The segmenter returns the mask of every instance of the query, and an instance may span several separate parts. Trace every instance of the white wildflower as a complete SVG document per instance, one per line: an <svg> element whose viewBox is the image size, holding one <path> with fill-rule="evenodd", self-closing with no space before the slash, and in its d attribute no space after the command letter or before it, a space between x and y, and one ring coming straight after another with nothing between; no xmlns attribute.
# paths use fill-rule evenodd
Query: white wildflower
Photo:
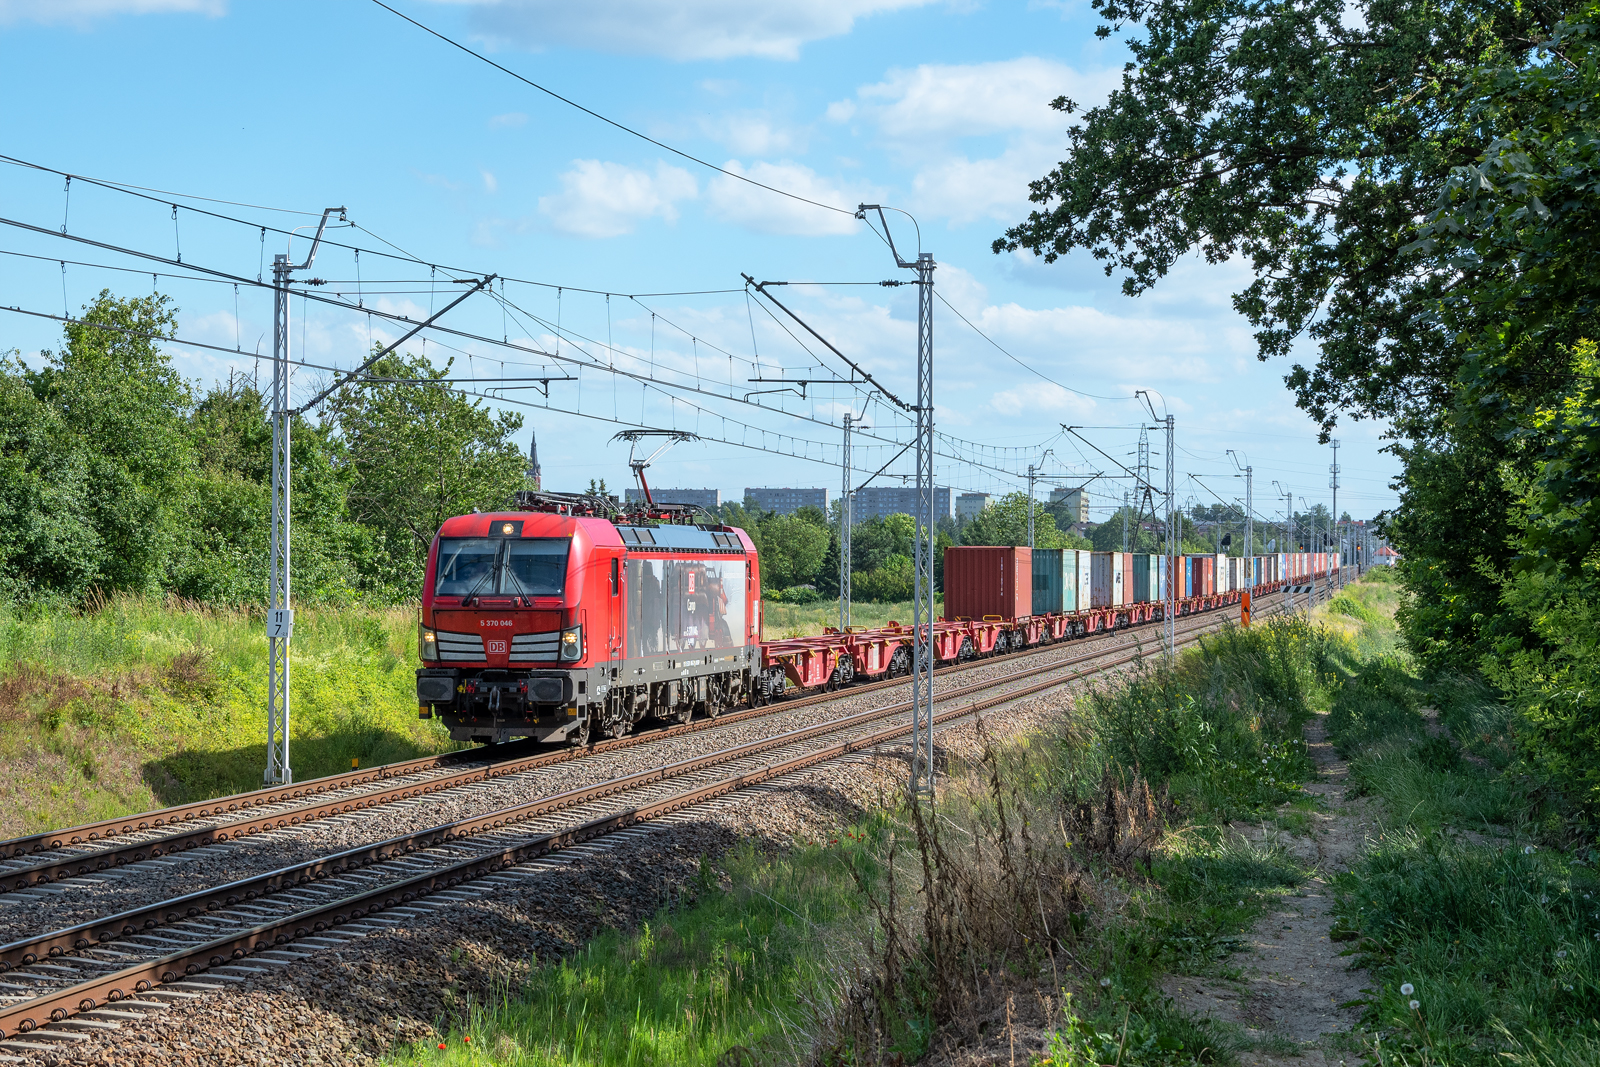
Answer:
<svg viewBox="0 0 1600 1067"><path fill-rule="evenodd" d="M1409 1006L1411 1010L1416 1011L1420 1006L1420 1001L1416 999L1409 1000Z"/></svg>
<svg viewBox="0 0 1600 1067"><path fill-rule="evenodd" d="M1112 984L1110 977L1104 977L1100 980L1100 984L1102 988L1108 987Z"/></svg>
<svg viewBox="0 0 1600 1067"><path fill-rule="evenodd" d="M1566 958L1567 954L1566 950L1558 950L1555 954L1557 959L1562 959Z"/></svg>
<svg viewBox="0 0 1600 1067"><path fill-rule="evenodd" d="M1403 984L1400 988L1400 992L1405 996L1411 996L1414 992L1414 986L1409 982Z"/></svg>
<svg viewBox="0 0 1600 1067"><path fill-rule="evenodd" d="M1535 853L1535 847L1532 845L1526 845L1523 850L1523 854L1528 855Z"/></svg>

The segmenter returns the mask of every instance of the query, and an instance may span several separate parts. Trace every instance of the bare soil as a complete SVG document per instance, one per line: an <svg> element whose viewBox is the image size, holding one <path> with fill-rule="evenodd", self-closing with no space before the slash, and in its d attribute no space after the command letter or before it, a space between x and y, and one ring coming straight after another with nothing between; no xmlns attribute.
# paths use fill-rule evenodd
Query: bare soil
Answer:
<svg viewBox="0 0 1600 1067"><path fill-rule="evenodd" d="M1372 799L1347 796L1348 768L1327 739L1322 715L1304 730L1317 773L1304 790L1321 801L1307 834L1291 834L1274 827L1235 825L1235 829L1251 839L1276 844L1311 869L1311 876L1297 892L1284 898L1249 931L1245 948L1224 961L1234 978L1170 975L1162 987L1183 1010L1235 1025L1249 1048L1239 1054L1246 1067L1295 1064L1307 1067L1356 1061L1348 1036L1358 1023L1359 1010L1342 1006L1362 995L1366 972L1350 969L1340 943L1331 940L1333 897L1329 880L1333 874L1349 868L1366 848L1376 824Z"/></svg>

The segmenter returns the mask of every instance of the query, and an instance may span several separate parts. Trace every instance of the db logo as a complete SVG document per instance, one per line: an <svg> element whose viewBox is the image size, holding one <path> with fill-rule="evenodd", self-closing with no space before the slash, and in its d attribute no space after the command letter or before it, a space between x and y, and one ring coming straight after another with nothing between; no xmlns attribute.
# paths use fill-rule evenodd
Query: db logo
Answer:
<svg viewBox="0 0 1600 1067"><path fill-rule="evenodd" d="M490 654L505 654L507 651L507 642L503 640L491 640L486 642L487 652Z"/></svg>

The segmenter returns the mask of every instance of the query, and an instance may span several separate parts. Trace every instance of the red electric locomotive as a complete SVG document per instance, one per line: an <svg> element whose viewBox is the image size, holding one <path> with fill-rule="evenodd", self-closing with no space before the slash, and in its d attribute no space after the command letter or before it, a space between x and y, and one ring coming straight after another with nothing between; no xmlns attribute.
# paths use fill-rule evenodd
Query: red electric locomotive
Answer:
<svg viewBox="0 0 1600 1067"><path fill-rule="evenodd" d="M520 737L582 745L594 735L620 737L645 716L683 723L698 711L711 716L748 697L761 669L759 569L756 550L742 529L695 521L692 508L660 504L624 513L607 497L521 491L517 511L469 514L448 519L440 528L429 552L421 612L417 685L421 715L443 717L454 739L490 744Z"/></svg>

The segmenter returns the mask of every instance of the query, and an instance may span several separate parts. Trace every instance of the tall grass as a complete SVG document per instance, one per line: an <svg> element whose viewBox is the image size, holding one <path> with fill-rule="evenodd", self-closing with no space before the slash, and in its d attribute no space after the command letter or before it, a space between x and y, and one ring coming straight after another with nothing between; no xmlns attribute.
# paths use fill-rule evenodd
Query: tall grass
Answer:
<svg viewBox="0 0 1600 1067"><path fill-rule="evenodd" d="M837 598L801 605L767 601L763 603L765 638L769 640L793 637L821 635L826 627L837 627L839 623L839 605ZM912 621L912 605L910 601L889 603L854 602L852 606L852 626L880 627L893 620L909 627ZM933 609L936 618L942 610L942 596L935 595Z"/></svg>
<svg viewBox="0 0 1600 1067"><path fill-rule="evenodd" d="M1326 632L1300 617L1276 617L1249 628L1229 627L1201 641L1198 648L1185 653L1174 666L1145 664L1115 686L1093 690L1082 703L1079 711L1095 740L1092 747L1077 754L1065 773L1090 781L1101 764L1132 770L1166 786L1197 816L1227 821L1290 798L1311 769L1300 730L1322 700L1335 648Z"/></svg>
<svg viewBox="0 0 1600 1067"><path fill-rule="evenodd" d="M0 603L0 756L13 770L0 784L0 834L15 834L258 787L264 762L267 643L260 613L198 605L179 600L125 597L82 611L40 606L22 609ZM310 607L298 608L291 650L291 752L296 778L304 779L350 768L352 758L367 765L439 750L450 743L436 724L417 721L414 696L415 626L414 608Z"/></svg>
<svg viewBox="0 0 1600 1067"><path fill-rule="evenodd" d="M391 1053L392 1064L493 1064L502 1067L633 1067L699 1064L756 1064L803 1059L809 1051L818 1014L834 990L835 941L860 918L862 908L850 875L851 862L866 862L859 839L846 837L831 847L802 847L776 863L745 849L723 862L732 887L718 891L707 868L694 906L659 914L639 930L605 932L568 959L551 960L535 970L525 985L492 1004L474 1005L441 1042L425 1042Z"/></svg>

